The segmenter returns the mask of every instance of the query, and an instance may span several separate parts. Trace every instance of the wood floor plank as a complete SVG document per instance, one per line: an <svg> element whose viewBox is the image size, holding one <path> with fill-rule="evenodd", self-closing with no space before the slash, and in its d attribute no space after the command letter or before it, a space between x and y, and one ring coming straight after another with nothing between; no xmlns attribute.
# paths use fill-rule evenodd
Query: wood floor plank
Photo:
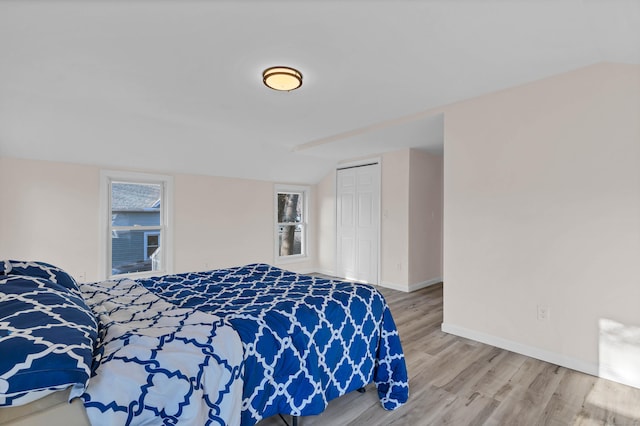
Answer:
<svg viewBox="0 0 640 426"><path fill-rule="evenodd" d="M472 385L471 390L500 401L506 396L513 387L510 380L520 368L527 358L521 355L506 351L500 351L500 355L493 359L491 368Z"/></svg>
<svg viewBox="0 0 640 426"><path fill-rule="evenodd" d="M595 377L579 373L572 370L567 370L564 376L556 388L551 399L545 408L545 416L541 420L541 424L560 425L565 424L569 420L571 424L576 422L580 413L585 405L587 396L590 394L597 379Z"/></svg>
<svg viewBox="0 0 640 426"><path fill-rule="evenodd" d="M410 379L410 399L404 406L394 411L386 411L380 406L374 385L369 385L365 394L354 392L332 401L321 415L304 417L299 420L299 426L331 425L376 426L399 425L497 425L593 426L597 425L640 426L640 390L571 370L511 352L441 332L443 309L443 287L440 283L411 293L379 288L390 307L403 344ZM277 416L260 422L260 426L284 426Z"/></svg>

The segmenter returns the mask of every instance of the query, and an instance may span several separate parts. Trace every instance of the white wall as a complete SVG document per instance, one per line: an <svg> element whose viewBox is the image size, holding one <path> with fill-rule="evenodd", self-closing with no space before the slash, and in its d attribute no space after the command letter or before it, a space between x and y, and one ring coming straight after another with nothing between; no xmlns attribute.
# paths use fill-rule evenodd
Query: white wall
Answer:
<svg viewBox="0 0 640 426"><path fill-rule="evenodd" d="M61 267L77 277L85 275L87 280L97 280L99 276L99 202L100 168L55 162L37 161L0 157L0 182L3 198L0 213L0 259L24 259L45 261ZM257 262L274 263L274 183L243 179L177 174L174 177L174 272L210 269ZM287 269L303 272L315 270L315 226L310 226L309 233L311 255L307 261L282 265Z"/></svg>
<svg viewBox="0 0 640 426"><path fill-rule="evenodd" d="M445 109L444 220L444 330L480 340L587 372L597 373L599 369L600 320L609 319L630 327L640 325L640 112L640 66L603 63L515 88L452 105ZM537 305L550 307L550 319L544 322L537 319Z"/></svg>

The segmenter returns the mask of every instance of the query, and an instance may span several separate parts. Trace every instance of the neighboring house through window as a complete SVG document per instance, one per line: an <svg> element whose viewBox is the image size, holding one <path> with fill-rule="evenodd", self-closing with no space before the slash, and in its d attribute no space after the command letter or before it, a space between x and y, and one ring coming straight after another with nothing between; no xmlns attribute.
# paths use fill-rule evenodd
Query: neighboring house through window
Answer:
<svg viewBox="0 0 640 426"><path fill-rule="evenodd" d="M282 262L298 260L307 256L308 197L309 191L309 187L301 186L293 186L277 185L275 191L275 205L276 220L275 229L276 251L276 262Z"/></svg>
<svg viewBox="0 0 640 426"><path fill-rule="evenodd" d="M160 232L156 231L151 232L144 232L144 259L146 260L151 258L157 252L160 247Z"/></svg>
<svg viewBox="0 0 640 426"><path fill-rule="evenodd" d="M104 267L102 269L106 278L123 275L131 275L140 276L161 273L168 273L172 271L171 261L172 257L170 210L170 204L172 188L172 178L167 176L120 172L106 172L102 172L102 211L108 215L103 221L105 239L102 243Z"/></svg>

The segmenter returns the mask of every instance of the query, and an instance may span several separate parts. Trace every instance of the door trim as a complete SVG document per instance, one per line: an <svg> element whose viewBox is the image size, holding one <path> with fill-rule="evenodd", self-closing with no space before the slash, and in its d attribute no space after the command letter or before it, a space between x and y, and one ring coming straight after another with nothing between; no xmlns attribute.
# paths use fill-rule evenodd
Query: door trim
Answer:
<svg viewBox="0 0 640 426"><path fill-rule="evenodd" d="M336 166L336 171L339 170L357 167L361 167L365 166L378 164L381 165L382 163L382 157L374 157L365 159L357 160L341 163Z"/></svg>
<svg viewBox="0 0 640 426"><path fill-rule="evenodd" d="M377 204L378 216L377 243L377 282L369 283L378 287L382 281L381 270L381 258L382 247L381 243L382 227L382 168L383 164L382 157L375 157L365 159L357 160L341 163L336 166L335 173L334 199L335 209L334 215L336 227L335 228L335 253L334 262L336 275L339 273L338 268L338 246L339 242L338 237L338 186L337 171L346 169L374 165L378 165L379 171L377 175L378 183L378 206Z"/></svg>

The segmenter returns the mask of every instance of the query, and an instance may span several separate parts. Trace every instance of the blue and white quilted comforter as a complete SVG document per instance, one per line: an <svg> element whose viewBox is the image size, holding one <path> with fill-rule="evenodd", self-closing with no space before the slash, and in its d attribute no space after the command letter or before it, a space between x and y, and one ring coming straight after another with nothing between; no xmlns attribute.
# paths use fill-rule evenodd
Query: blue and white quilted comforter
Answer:
<svg viewBox="0 0 640 426"><path fill-rule="evenodd" d="M244 388L242 398L242 425L253 425L261 419L279 413L299 416L319 414L325 409L329 401L374 381L383 407L392 411L408 399L408 380L404 356L397 330L387 304L381 294L371 286L300 275L265 264L254 265L196 273L178 274L136 281L178 308L187 308L218 315L230 323L240 336L244 350Z"/></svg>
<svg viewBox="0 0 640 426"><path fill-rule="evenodd" d="M79 285L82 295L98 320L99 340L98 354L94 360L94 374L83 397L88 416L93 425L155 424L240 425L242 393L242 347L237 333L218 316L187 308L180 308L163 300L131 280L121 280Z"/></svg>

